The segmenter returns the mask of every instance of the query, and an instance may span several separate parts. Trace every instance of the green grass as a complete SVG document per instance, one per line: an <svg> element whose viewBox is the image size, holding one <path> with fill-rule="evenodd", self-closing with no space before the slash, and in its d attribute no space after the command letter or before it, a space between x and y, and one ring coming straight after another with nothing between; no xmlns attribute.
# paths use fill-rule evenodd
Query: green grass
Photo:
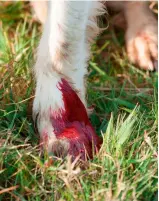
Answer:
<svg viewBox="0 0 159 201"><path fill-rule="evenodd" d="M104 142L99 154L93 160L86 163L83 168L76 164L71 164L69 158L64 161L54 159L51 166L47 164L51 159L46 155L42 156L39 145L39 135L35 132L33 122L31 116L31 110L34 93L34 84L32 70L36 48L41 34L41 26L33 20L30 13L29 4L22 2L12 3L8 5L1 1L0 9L0 101L0 200L45 201L59 200L96 201L151 201L155 200L157 188L157 129L158 123L157 86L157 73L146 72L129 63L124 48L124 37L122 31L117 31L110 27L105 33L98 37L97 42L92 47L92 57L89 65L88 88L88 102L90 106L94 105L95 109L91 117L91 121L99 135L103 135Z"/></svg>

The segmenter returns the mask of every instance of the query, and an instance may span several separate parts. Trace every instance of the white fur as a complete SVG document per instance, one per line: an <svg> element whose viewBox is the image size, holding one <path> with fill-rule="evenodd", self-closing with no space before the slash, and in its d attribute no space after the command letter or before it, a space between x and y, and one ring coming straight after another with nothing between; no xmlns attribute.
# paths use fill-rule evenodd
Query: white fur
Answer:
<svg viewBox="0 0 159 201"><path fill-rule="evenodd" d="M71 84L74 89L78 91L78 95L86 106L85 95L85 90L84 77L87 72L87 62L89 58L90 54L90 48L89 41L95 36L89 35L87 29L91 28L96 31L96 35L99 31L96 21L96 16L103 12L102 5L101 3L88 1L84 2L64 1L58 1L49 1L48 14L44 28L43 34L38 48L37 56L37 60L34 68L36 80L36 89L35 98L33 106L33 110L34 118L38 116L37 121L38 130L41 135L47 133L49 140L47 145L49 150L52 145L56 140L52 126L50 118L50 111L54 111L60 108L64 108L61 91L57 87L58 84L63 76ZM95 16L92 14L95 13Z"/></svg>
<svg viewBox="0 0 159 201"><path fill-rule="evenodd" d="M36 80L36 90L33 111L34 117L38 116L37 123L38 129L40 134L47 133L49 138L48 145L49 149L56 140L54 133L54 129L52 126L50 119L50 110L54 111L64 107L61 91L57 87L58 83L60 82L61 78L65 78L77 92L84 105L87 107L85 97L85 82L84 78L87 73L87 62L90 56L90 45L97 34L99 34L100 30L97 24L97 16L101 15L105 13L103 2L95 1L75 1L56 0L52 1L49 1L48 12L47 17L43 15L42 21L46 20L43 33L40 42L37 53L37 60L34 68ZM149 52L150 53L156 55L157 40L156 23L152 15L147 9L145 2L141 3L124 2L120 2L120 6L124 10L128 26L126 37L128 56L132 62L136 62L136 56L135 54L136 50L140 50L138 61L141 67L152 69L150 54L146 54L147 47ZM152 37L151 41L148 43L137 35L138 31L143 31ZM134 49L134 44L136 45Z"/></svg>

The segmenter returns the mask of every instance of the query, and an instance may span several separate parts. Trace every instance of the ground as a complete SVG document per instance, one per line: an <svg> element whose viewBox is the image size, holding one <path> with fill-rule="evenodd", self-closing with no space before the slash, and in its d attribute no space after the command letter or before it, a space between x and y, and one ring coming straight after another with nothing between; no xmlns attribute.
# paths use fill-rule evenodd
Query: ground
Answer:
<svg viewBox="0 0 159 201"><path fill-rule="evenodd" d="M157 131L158 123L157 82L157 73L144 71L129 63L125 52L123 31L114 28L110 25L108 29L100 36L92 47L92 57L89 63L88 84L88 102L90 106L94 105L94 111L90 118L98 134L103 136L103 145L98 155L92 160L79 167L76 163L71 164L69 158L64 161L50 157L46 153L42 156L39 145L39 137L34 127L31 115L31 110L35 84L33 80L32 66L34 65L36 48L40 37L42 28L40 24L33 19L27 2L18 2L14 3L6 2L0 2L0 78L0 177L0 200L17 200L42 201L65 200L70 201L74 200L81 201L105 201L150 201L156 200L157 182Z"/></svg>

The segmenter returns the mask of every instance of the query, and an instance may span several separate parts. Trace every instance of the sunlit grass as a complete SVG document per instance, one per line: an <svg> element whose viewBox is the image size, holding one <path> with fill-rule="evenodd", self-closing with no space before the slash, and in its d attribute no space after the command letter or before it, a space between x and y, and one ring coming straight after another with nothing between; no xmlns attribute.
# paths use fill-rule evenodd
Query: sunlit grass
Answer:
<svg viewBox="0 0 159 201"><path fill-rule="evenodd" d="M35 132L31 114L32 102L34 94L34 85L32 69L34 62L36 49L41 33L41 27L37 22L32 19L28 3L21 2L5 4L1 1L0 12L1 19L0 27L0 118L0 200L42 200L51 201L55 200L100 201L122 201L139 200L150 201L154 199L157 188L157 106L157 73L151 73L143 71L128 62L124 47L124 39L122 31L115 31L112 27L108 30L97 39L97 43L92 46L92 57L89 65L88 88L88 102L90 106L94 104L94 111L90 118L98 134L103 136L103 144L99 153L93 160L88 162L81 167L76 164L71 164L69 159L64 161L51 159L46 155L42 156L39 144L39 135Z"/></svg>

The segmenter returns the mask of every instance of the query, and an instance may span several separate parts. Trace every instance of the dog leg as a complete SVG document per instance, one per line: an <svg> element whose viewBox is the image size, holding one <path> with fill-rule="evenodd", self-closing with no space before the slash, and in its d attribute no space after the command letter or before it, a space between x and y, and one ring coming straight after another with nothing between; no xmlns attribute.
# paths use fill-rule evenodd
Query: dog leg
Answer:
<svg viewBox="0 0 159 201"><path fill-rule="evenodd" d="M34 1L36 0L32 1L30 0L31 8L32 6L33 10L36 20L37 18L43 25L45 22L47 17L48 1Z"/></svg>
<svg viewBox="0 0 159 201"><path fill-rule="evenodd" d="M126 49L127 47L128 56L131 62L134 63L138 64L143 69L152 71L155 67L155 62L158 58L158 42L157 21L148 6L148 2L124 2L124 11L127 23L127 29L125 37L126 41Z"/></svg>
<svg viewBox="0 0 159 201"><path fill-rule="evenodd" d="M157 62L155 62L158 58L158 38L157 25L157 21L148 6L148 2L142 1L117 1L113 2L106 2L107 6L117 11L120 11L124 13L125 19L127 24L127 28L125 36L126 46L127 51L129 59L132 63L138 64L143 69L152 71L156 68L155 63Z"/></svg>
<svg viewBox="0 0 159 201"><path fill-rule="evenodd" d="M87 72L87 63L89 56L89 47L88 42L92 36L87 36L87 29L96 30L96 26L95 17L92 16L92 9L94 9L94 16L98 15L98 6L97 2L93 3L89 1L84 2L62 1L50 1L49 4L48 15L38 50L36 63L34 68L36 80L36 90L33 108L34 119L37 119L37 125L41 140L48 152L53 152L59 155L65 155L68 153L75 157L80 154L84 160L87 151L89 156L91 155L92 143L97 147L99 144L99 140L94 131L89 121L86 111L84 76ZM97 5L93 8L94 4Z"/></svg>

